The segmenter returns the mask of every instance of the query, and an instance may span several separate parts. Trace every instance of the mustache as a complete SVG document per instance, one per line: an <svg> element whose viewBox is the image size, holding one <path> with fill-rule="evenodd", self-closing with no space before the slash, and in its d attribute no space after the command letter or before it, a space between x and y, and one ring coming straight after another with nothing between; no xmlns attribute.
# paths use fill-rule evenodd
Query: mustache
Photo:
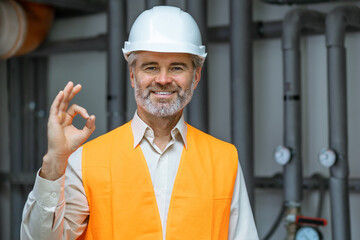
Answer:
<svg viewBox="0 0 360 240"><path fill-rule="evenodd" d="M152 85L147 88L148 91L166 91L177 92L181 89L177 86L172 84L161 85L163 84L161 84L156 83Z"/></svg>

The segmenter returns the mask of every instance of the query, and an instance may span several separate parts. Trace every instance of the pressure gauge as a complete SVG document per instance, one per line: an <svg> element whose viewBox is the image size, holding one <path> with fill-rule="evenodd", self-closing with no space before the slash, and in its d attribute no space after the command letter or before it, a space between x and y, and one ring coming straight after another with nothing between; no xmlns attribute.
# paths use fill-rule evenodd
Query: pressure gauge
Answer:
<svg viewBox="0 0 360 240"><path fill-rule="evenodd" d="M281 145L276 148L274 155L275 160L278 164L283 165L287 164L290 161L291 157L291 153L290 149L284 146Z"/></svg>
<svg viewBox="0 0 360 240"><path fill-rule="evenodd" d="M320 232L315 228L307 226L306 226L299 228L296 233L295 240L321 240L322 238L322 236Z"/></svg>
<svg viewBox="0 0 360 240"><path fill-rule="evenodd" d="M336 154L333 150L325 148L324 148L320 151L319 156L319 160L322 165L328 168L334 165L336 161Z"/></svg>

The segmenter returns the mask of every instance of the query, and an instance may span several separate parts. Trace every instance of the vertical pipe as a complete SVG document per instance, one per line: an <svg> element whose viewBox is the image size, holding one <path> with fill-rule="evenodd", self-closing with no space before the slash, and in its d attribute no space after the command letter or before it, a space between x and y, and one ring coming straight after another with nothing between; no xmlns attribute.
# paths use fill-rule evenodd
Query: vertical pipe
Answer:
<svg viewBox="0 0 360 240"><path fill-rule="evenodd" d="M329 185L331 202L332 232L333 239L342 239L347 240L351 239L350 234L349 196L348 181L349 174L348 159L348 142L347 113L346 64L346 51L344 47L338 46L333 46L328 48L328 90L329 112L329 147L336 152L338 157L337 162L330 170L330 175Z"/></svg>
<svg viewBox="0 0 360 240"><path fill-rule="evenodd" d="M337 154L338 158L337 162L330 170L330 177L329 184L331 203L331 211L332 233L333 239L342 239L347 240L351 239L350 235L351 231L350 229L349 194L348 179L349 175L348 156L348 142L347 113L346 67L346 51L344 47L333 46L328 48L328 77L329 125L329 145Z"/></svg>
<svg viewBox="0 0 360 240"><path fill-rule="evenodd" d="M10 144L11 172L21 172L23 163L22 161L23 157L23 146L22 142L23 137L22 132L23 132L22 115L22 96L23 96L21 86L22 63L21 59L13 59L9 61L8 81L9 85L9 102L11 103L10 112ZM11 240L20 239L20 227L22 210L20 206L24 204L21 186L17 185L11 185L11 217L10 221L11 229Z"/></svg>
<svg viewBox="0 0 360 240"><path fill-rule="evenodd" d="M206 132L208 131L208 93L207 70L207 65L205 61L202 71L202 75L201 80L198 85L193 97L187 108L187 112L188 114L187 118L189 123L203 131ZM187 0L186 3L187 10L193 17L199 26L202 37L203 44L206 45L207 41L207 0L196 0L198 1Z"/></svg>
<svg viewBox="0 0 360 240"><path fill-rule="evenodd" d="M36 142L36 153L35 157L36 161L35 169L39 169L41 165L43 156L46 154L47 148L47 109L49 109L47 105L47 87L48 65L48 59L45 57L41 57L36 59L36 103L37 101L36 110L36 132L37 137Z"/></svg>
<svg viewBox="0 0 360 240"><path fill-rule="evenodd" d="M126 0L108 0L108 40L107 63L108 68L107 97L107 108L108 118L107 125L109 131L121 125L126 122L126 80L127 82L126 73L126 66L122 51L122 43L124 43L126 36Z"/></svg>
<svg viewBox="0 0 360 240"><path fill-rule="evenodd" d="M283 22L282 42L284 73L284 84L283 88L284 94L284 144L292 150L292 160L284 166L284 198L288 205L298 206L302 199L302 157L301 153L302 149L301 145L302 141L301 106L301 67L300 44L301 31L304 29L310 29L318 31L323 31L325 26L325 17L322 13L315 11L300 9L296 9L287 13Z"/></svg>
<svg viewBox="0 0 360 240"><path fill-rule="evenodd" d="M284 145L292 150L292 155L291 159L284 167L284 198L287 210L285 215L301 215L302 185L302 146L301 97L301 63L300 44L301 30L306 29L310 29L320 31L324 30L325 23L325 18L324 14L315 11L300 9L296 9L287 13L284 19L283 24L282 40L283 60L284 69L283 70L284 84L283 88L284 96ZM298 226L294 222L290 222L286 225L287 233L286 240L293 240Z"/></svg>
<svg viewBox="0 0 360 240"><path fill-rule="evenodd" d="M9 106L7 74L6 61L0 61L0 134L0 172L7 173L5 172L10 172L10 140L9 127L10 123ZM1 211L0 220L0 239L10 239L10 224L9 219L11 219L11 213L10 208L11 204L10 200L10 184L5 182L0 181L0 213Z"/></svg>
<svg viewBox="0 0 360 240"><path fill-rule="evenodd" d="M328 72L328 103L329 125L329 147L337 153L337 160L330 170L330 179L329 184L331 201L332 231L332 239L350 240L351 238L349 202L349 191L348 180L349 176L348 155L347 99L346 68L346 51L344 46L345 38L345 30L347 26L360 27L360 8L353 6L344 6L335 9L329 13L326 19L326 38L327 50Z"/></svg>
<svg viewBox="0 0 360 240"><path fill-rule="evenodd" d="M155 6L161 5L165 5L165 0L146 0L146 9L150 9Z"/></svg>
<svg viewBox="0 0 360 240"><path fill-rule="evenodd" d="M22 78L23 98L24 98L23 107L23 147L22 151L27 154L23 154L23 171L35 171L35 152L36 150L35 145L36 141L35 122L35 111L36 107L35 90L35 60L32 58L23 58L24 65L22 70L23 74Z"/></svg>
<svg viewBox="0 0 360 240"><path fill-rule="evenodd" d="M231 119L232 141L238 150L239 158L245 179L250 202L253 208L254 200L254 179L253 136L253 90L252 67L252 0L230 0L230 23L231 27L230 38L231 70Z"/></svg>
<svg viewBox="0 0 360 240"><path fill-rule="evenodd" d="M284 75L284 144L292 150L292 158L290 162L284 166L284 200L289 203L291 202L300 203L302 196L302 167L301 144L301 103L300 99L301 93L300 57L300 51L298 47L294 49L283 49Z"/></svg>

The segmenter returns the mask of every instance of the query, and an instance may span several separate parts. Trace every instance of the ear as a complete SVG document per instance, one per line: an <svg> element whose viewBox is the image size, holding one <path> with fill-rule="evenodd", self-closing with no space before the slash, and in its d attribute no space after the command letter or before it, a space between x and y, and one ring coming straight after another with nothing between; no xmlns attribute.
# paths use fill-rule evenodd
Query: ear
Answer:
<svg viewBox="0 0 360 240"><path fill-rule="evenodd" d="M129 72L131 84L131 85L134 89L134 74L133 67L129 67Z"/></svg>
<svg viewBox="0 0 360 240"><path fill-rule="evenodd" d="M198 67L195 72L194 81L194 88L195 90L197 86L200 81L201 77L201 73L202 67Z"/></svg>

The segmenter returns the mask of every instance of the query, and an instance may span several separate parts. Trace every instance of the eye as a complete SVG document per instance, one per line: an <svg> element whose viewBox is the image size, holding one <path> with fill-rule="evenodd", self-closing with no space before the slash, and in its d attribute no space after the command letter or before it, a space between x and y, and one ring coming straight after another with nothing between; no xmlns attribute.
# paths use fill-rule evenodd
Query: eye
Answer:
<svg viewBox="0 0 360 240"><path fill-rule="evenodd" d="M183 67L179 66L175 66L170 69L173 71L180 71L184 70Z"/></svg>
<svg viewBox="0 0 360 240"><path fill-rule="evenodd" d="M145 68L145 71L149 72L153 72L157 71L157 67L153 66L149 66Z"/></svg>

